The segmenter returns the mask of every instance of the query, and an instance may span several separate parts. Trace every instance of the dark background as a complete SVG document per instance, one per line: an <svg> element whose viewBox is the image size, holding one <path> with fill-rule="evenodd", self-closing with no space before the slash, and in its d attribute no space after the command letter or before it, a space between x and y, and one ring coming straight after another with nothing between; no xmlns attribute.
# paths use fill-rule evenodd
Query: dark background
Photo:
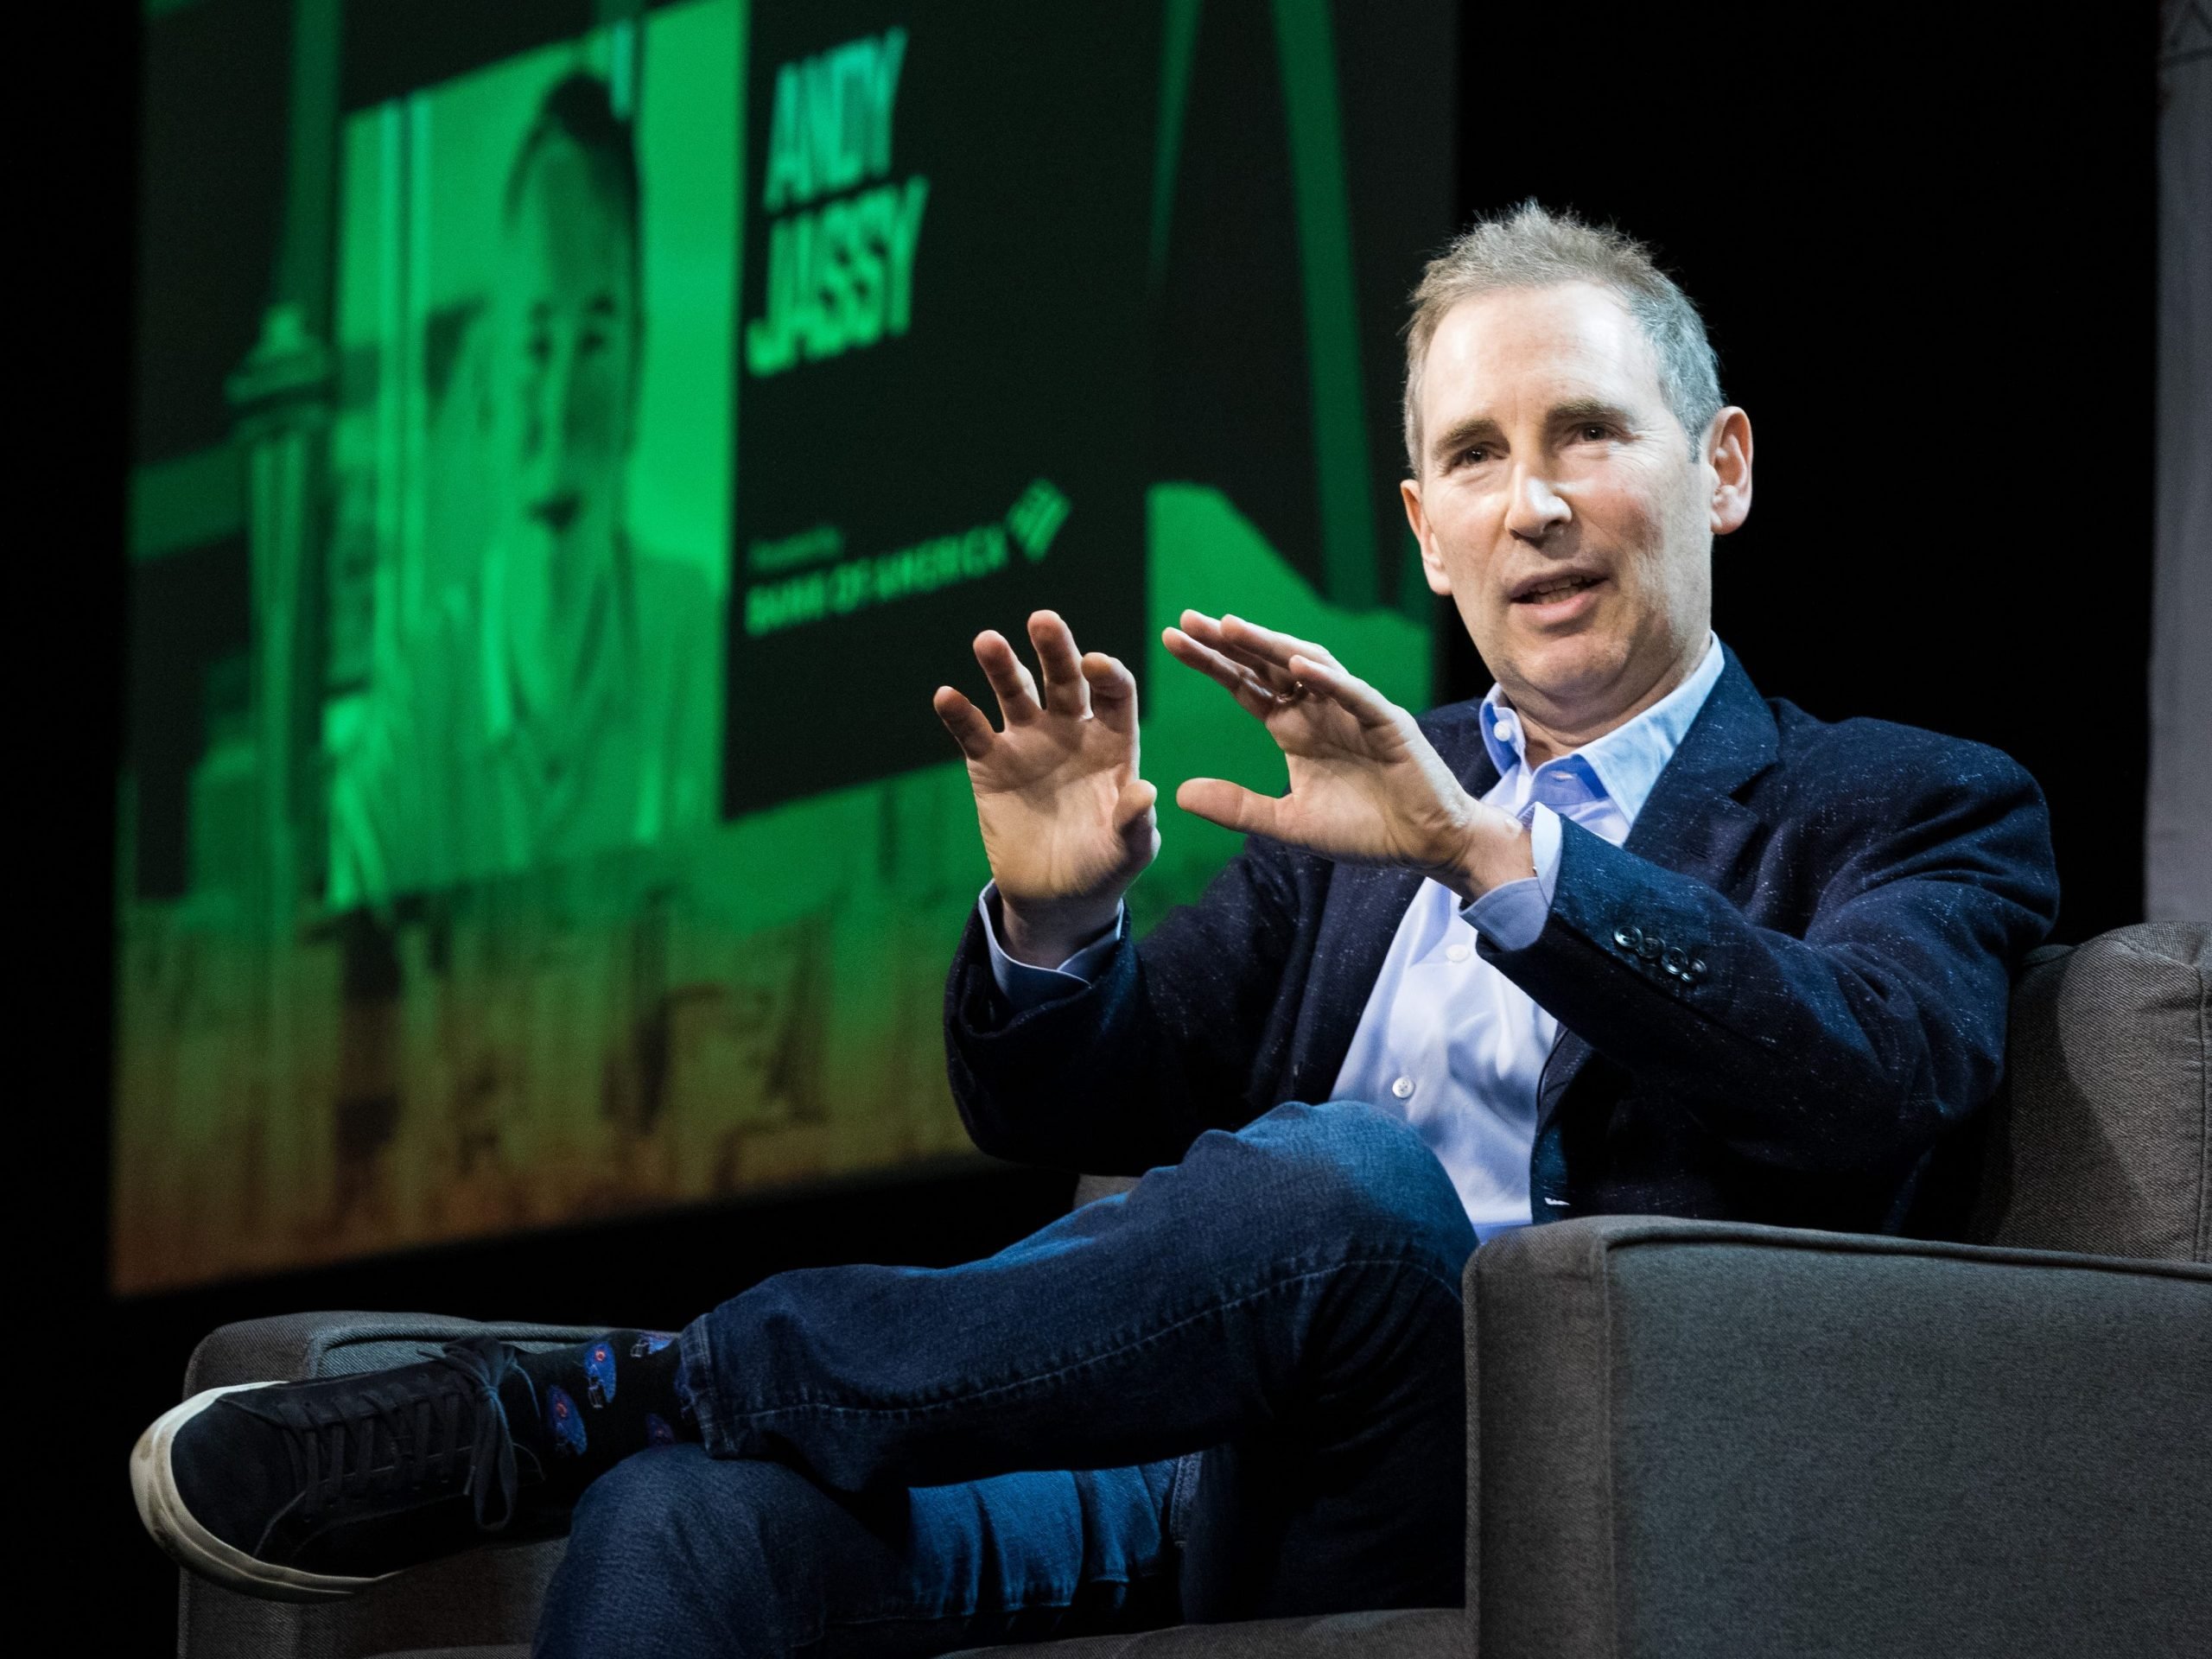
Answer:
<svg viewBox="0 0 2212 1659"><path fill-rule="evenodd" d="M1813 15L1729 0L1679 13L1472 8L1459 29L1458 200L1463 213L1534 195L1618 221L1653 241L1710 318L1728 394L1752 411L1758 442L1758 510L1719 555L1718 627L1765 689L1827 717L1876 713L1999 744L2038 775L2051 801L2065 893L2059 937L2077 939L2140 915L2153 359L2153 8L1875 3ZM55 1465L18 1492L18 1514L56 1550L56 1572L109 1651L157 1652L172 1643L173 1575L135 1523L123 1473L130 1441L174 1393L193 1341L223 1320L308 1306L431 1307L459 1314L672 1325L781 1266L851 1259L950 1262L995 1248L1065 1203L1065 1178L1010 1170L605 1225L118 1303L105 1294L112 802L122 720L124 487L130 452L139 70L134 11L83 8L40 71L61 128L26 172L48 200L33 237L52 290L34 335L41 448L20 474L16 657L38 667L18 706L33 743L16 807L48 843L29 856L16 1067L16 1274L34 1293L16 1335L33 1362L8 1400L13 1429ZM1394 25L1391 8L1337 4L1345 73L1437 73L1434 45ZM1487 680L1463 642L1444 655L1442 694L1475 695Z"/></svg>
<svg viewBox="0 0 2212 1659"><path fill-rule="evenodd" d="M964 0L956 13L909 30L894 103L888 186L929 179L915 261L912 333L763 378L743 370L736 403L735 560L730 589L722 804L726 819L944 760L946 737L921 689L963 666L981 616L1001 626L1048 605L1079 620L1084 647L1141 662L1146 637L1143 587L1130 581L1128 550L1144 543L1140 463L1147 380L1146 226L1154 143L1151 100L1131 119L1131 92L1150 92L1160 56L1160 29L1132 28L1109 10L1039 7L1026 0ZM746 635L746 550L829 521L843 531L847 557L876 556L998 520L1034 479L1047 479L1075 505L1045 560L1033 563L1017 548L991 576L756 638ZM901 22L911 10L890 0L811 1L750 18L741 331L763 313L769 226L806 205L765 213L760 197L781 67ZM821 719L826 652L871 665L868 674L836 677L836 741L794 745L787 734ZM799 442L797 434L836 432L833 443Z"/></svg>

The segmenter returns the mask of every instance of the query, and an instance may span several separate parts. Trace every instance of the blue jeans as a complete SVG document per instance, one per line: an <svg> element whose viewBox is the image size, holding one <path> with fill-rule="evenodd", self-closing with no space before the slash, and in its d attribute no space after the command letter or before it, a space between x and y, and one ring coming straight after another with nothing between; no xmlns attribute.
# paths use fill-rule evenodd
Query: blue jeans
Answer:
<svg viewBox="0 0 2212 1659"><path fill-rule="evenodd" d="M1446 1173L1403 1122L1363 1103L1283 1104L1235 1135L1211 1131L1126 1195L1089 1205L990 1258L944 1270L846 1266L780 1274L721 1306L682 1333L704 1444L657 1448L627 1459L586 1490L539 1630L541 1656L921 1656L969 1645L1199 1621L1461 1603L1464 1582L1465 1418L1459 1274L1475 1239Z"/></svg>

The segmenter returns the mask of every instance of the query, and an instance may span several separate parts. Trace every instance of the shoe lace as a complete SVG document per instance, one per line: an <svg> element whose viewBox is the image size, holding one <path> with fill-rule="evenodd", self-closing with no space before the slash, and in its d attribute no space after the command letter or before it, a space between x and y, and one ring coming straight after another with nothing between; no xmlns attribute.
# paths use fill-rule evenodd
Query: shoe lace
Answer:
<svg viewBox="0 0 2212 1659"><path fill-rule="evenodd" d="M450 1344L428 1356L431 1365L364 1376L355 1388L340 1395L302 1399L282 1389L265 1391L275 1398L235 1395L237 1403L285 1427L302 1497L301 1517L309 1523L331 1507L353 1497L412 1490L448 1479L461 1463L467 1466L461 1486L480 1530L499 1531L515 1517L520 1487L515 1441L499 1388L511 1374L531 1387L506 1344L480 1337Z"/></svg>

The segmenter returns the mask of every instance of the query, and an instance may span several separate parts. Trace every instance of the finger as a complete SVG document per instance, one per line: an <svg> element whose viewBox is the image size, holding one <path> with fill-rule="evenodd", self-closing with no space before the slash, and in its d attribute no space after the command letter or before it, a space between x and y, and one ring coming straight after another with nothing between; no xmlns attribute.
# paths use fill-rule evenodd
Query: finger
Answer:
<svg viewBox="0 0 2212 1659"><path fill-rule="evenodd" d="M993 629L979 634L974 644L975 657L997 696L1003 726L1010 727L1036 718L1040 712L1035 685L1026 665L1022 664L1004 637Z"/></svg>
<svg viewBox="0 0 2212 1659"><path fill-rule="evenodd" d="M1332 664L1338 660L1324 647L1229 613L1220 619L1223 634L1230 643L1259 652L1270 660L1287 665L1292 655L1301 655L1318 662Z"/></svg>
<svg viewBox="0 0 2212 1659"><path fill-rule="evenodd" d="M1272 694L1285 694L1293 690L1295 677L1286 664L1279 663L1254 649L1236 643L1224 636L1217 649L1227 658L1245 667Z"/></svg>
<svg viewBox="0 0 2212 1659"><path fill-rule="evenodd" d="M1156 786L1147 780L1133 779L1122 789L1114 810L1114 826L1117 833L1128 836L1152 816L1158 793Z"/></svg>
<svg viewBox="0 0 2212 1659"><path fill-rule="evenodd" d="M1398 709L1363 680L1335 664L1319 662L1299 653L1290 658L1289 671L1310 690L1320 692L1342 705L1366 727L1395 725Z"/></svg>
<svg viewBox="0 0 2212 1659"><path fill-rule="evenodd" d="M1221 651L1227 643L1222 632L1219 620L1200 612L1185 608L1179 619L1183 631L1213 650Z"/></svg>
<svg viewBox="0 0 2212 1659"><path fill-rule="evenodd" d="M1042 678L1044 706L1055 714L1080 716L1090 712L1089 690L1071 631L1056 612L1040 611L1033 613L1028 621L1028 635L1037 652Z"/></svg>
<svg viewBox="0 0 2212 1659"><path fill-rule="evenodd" d="M1249 643L1240 643L1224 630L1222 621L1194 611L1185 611L1184 620L1187 630L1203 644L1223 657L1249 670L1270 696L1290 692L1293 680L1285 660L1278 660Z"/></svg>
<svg viewBox="0 0 2212 1659"><path fill-rule="evenodd" d="M1163 631L1162 642L1174 659L1205 675L1230 692L1241 707L1256 718L1264 719L1275 705L1274 694L1250 671L1181 629L1171 627Z"/></svg>
<svg viewBox="0 0 2212 1659"><path fill-rule="evenodd" d="M932 706L942 723L968 759L980 760L988 756L995 734L988 718L967 697L953 687L941 685L933 695Z"/></svg>
<svg viewBox="0 0 2212 1659"><path fill-rule="evenodd" d="M1116 830L1132 855L1147 861L1158 853L1160 840L1155 808L1158 792L1154 785L1144 780L1134 779L1123 788L1116 807Z"/></svg>
<svg viewBox="0 0 2212 1659"><path fill-rule="evenodd" d="M1280 800L1262 796L1225 780L1203 778L1186 780L1177 788L1176 804L1196 817L1239 832L1276 836L1283 804Z"/></svg>
<svg viewBox="0 0 2212 1659"><path fill-rule="evenodd" d="M1133 673L1117 659L1102 652L1084 653L1079 664L1090 690L1091 713L1096 719L1117 734L1134 734L1137 728L1137 689Z"/></svg>

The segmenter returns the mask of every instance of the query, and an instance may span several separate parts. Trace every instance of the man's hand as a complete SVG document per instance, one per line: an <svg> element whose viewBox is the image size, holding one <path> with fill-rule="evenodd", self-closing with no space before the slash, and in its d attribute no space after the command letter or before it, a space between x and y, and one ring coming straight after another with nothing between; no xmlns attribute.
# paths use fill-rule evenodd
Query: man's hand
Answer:
<svg viewBox="0 0 2212 1659"><path fill-rule="evenodd" d="M985 848L999 894L1006 947L1018 960L1053 968L1113 921L1122 895L1158 852L1154 788L1138 778L1139 734L1135 679L1126 665L1100 652L1079 655L1071 630L1055 613L1039 610L1030 616L1027 632L1037 653L1042 690L1002 635L988 630L974 641L975 656L998 698L1003 729L996 731L976 706L952 686L938 688L932 707L965 755Z"/></svg>
<svg viewBox="0 0 2212 1659"><path fill-rule="evenodd" d="M1528 833L1512 816L1480 804L1462 788L1408 712L1388 701L1319 646L1228 615L1218 620L1185 610L1180 628L1166 629L1163 639L1171 655L1222 684L1267 729L1286 755L1291 789L1281 798L1266 798L1222 779L1192 779L1177 790L1177 804L1199 817L1236 830L1259 833L1342 861L1413 868L1454 890L1463 903L1534 871Z"/></svg>

